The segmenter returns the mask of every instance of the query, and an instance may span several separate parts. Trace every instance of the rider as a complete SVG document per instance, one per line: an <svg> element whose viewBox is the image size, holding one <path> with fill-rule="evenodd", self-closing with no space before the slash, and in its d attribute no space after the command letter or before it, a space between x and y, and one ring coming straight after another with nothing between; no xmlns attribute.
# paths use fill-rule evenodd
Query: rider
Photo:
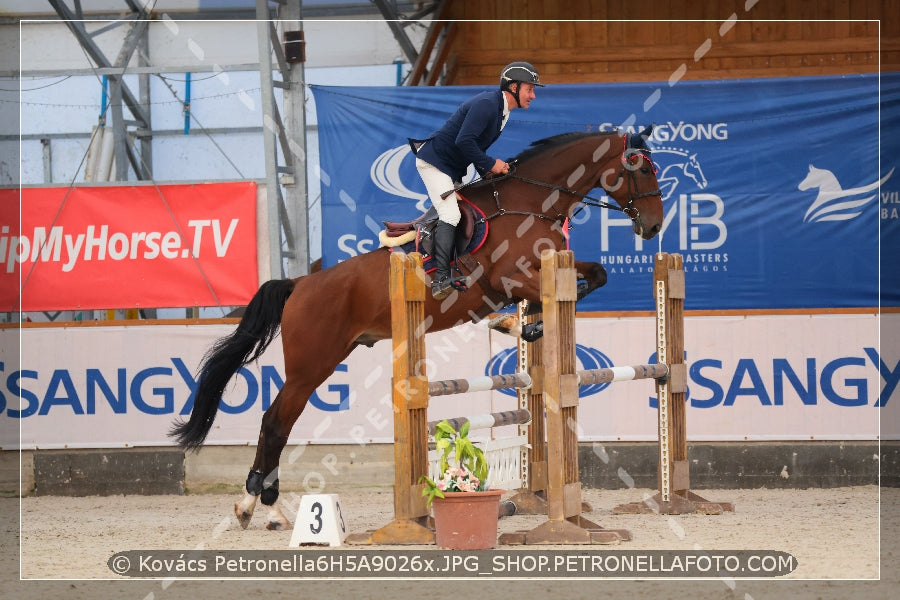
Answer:
<svg viewBox="0 0 900 600"><path fill-rule="evenodd" d="M452 289L467 291L465 277L452 276L450 270L455 238L455 229L461 218L454 186L460 184L470 164L474 165L482 176L507 174L510 166L502 160L489 157L485 152L499 136L508 119L510 110L520 107L527 109L535 96L535 86L542 86L536 68L527 62L512 62L501 71L499 90L483 92L464 102L440 129L436 130L423 140L409 139L416 157L416 167L424 183L430 199L438 214L438 222L434 231L434 255L436 270L432 278L432 296L439 300L448 296Z"/></svg>

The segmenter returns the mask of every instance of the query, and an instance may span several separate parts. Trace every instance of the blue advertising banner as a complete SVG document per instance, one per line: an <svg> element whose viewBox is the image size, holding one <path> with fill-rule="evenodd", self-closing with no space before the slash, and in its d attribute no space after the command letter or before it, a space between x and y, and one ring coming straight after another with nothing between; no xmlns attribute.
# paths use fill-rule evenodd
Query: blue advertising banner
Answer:
<svg viewBox="0 0 900 600"><path fill-rule="evenodd" d="M667 214L661 238L641 242L631 232L630 223L621 213L588 208L575 217L571 245L579 259L603 263L609 274L608 284L578 304L581 311L651 310L652 254L658 250L684 254L689 290L686 309L867 308L880 306L900 306L900 262L889 259L900 255L900 174L894 171L900 157L900 138L887 132L900 131L900 73L805 78L559 85L540 88L529 110L513 110L504 132L487 154L501 158L513 158L533 141L567 131L623 130L633 132L655 123L651 145ZM462 102L486 87L313 87L319 123L323 216L323 263L326 267L377 247L381 221L414 218L428 207L425 189L415 169L407 138L423 138L439 127Z"/></svg>

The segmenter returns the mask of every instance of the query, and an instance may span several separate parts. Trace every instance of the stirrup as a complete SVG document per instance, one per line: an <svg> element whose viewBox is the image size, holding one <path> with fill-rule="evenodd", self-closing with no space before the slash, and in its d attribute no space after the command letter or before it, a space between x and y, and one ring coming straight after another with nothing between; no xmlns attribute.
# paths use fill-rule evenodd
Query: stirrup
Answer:
<svg viewBox="0 0 900 600"><path fill-rule="evenodd" d="M460 275L462 276L450 276L450 285L455 289L459 291L464 293L468 291L468 277Z"/></svg>
<svg viewBox="0 0 900 600"><path fill-rule="evenodd" d="M468 291L468 279L464 276L454 276L448 275L438 279L432 279L432 297L437 300L442 300L449 296L452 290L456 290L463 293Z"/></svg>
<svg viewBox="0 0 900 600"><path fill-rule="evenodd" d="M456 262L453 264L450 272L450 285L458 291L464 293L468 291L469 287L469 281L467 276L462 271L459 266L458 257ZM458 274L454 275L454 271Z"/></svg>

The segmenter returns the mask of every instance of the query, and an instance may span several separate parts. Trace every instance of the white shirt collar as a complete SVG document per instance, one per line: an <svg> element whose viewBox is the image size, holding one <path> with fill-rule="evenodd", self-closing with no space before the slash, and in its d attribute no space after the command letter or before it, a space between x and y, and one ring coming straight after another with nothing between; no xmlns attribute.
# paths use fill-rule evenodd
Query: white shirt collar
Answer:
<svg viewBox="0 0 900 600"><path fill-rule="evenodd" d="M503 102L503 109L501 125L500 129L502 130L505 126L509 118L510 112L507 94L502 92Z"/></svg>

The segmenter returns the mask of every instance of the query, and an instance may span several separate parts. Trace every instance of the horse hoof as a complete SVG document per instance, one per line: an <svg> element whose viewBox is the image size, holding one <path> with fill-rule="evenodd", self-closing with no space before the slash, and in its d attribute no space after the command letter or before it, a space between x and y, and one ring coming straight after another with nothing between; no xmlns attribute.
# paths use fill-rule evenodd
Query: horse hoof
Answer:
<svg viewBox="0 0 900 600"><path fill-rule="evenodd" d="M488 329L493 329L502 333L511 335L515 337L521 337L521 330L519 324L519 318L515 315L501 315L491 320L488 324Z"/></svg>
<svg viewBox="0 0 900 600"><path fill-rule="evenodd" d="M240 503L235 503L235 515L237 518L242 529L247 529L252 517L252 513L244 510L240 508Z"/></svg>
<svg viewBox="0 0 900 600"><path fill-rule="evenodd" d="M266 528L271 531L280 531L288 529L291 525L285 521L271 520L267 523Z"/></svg>

